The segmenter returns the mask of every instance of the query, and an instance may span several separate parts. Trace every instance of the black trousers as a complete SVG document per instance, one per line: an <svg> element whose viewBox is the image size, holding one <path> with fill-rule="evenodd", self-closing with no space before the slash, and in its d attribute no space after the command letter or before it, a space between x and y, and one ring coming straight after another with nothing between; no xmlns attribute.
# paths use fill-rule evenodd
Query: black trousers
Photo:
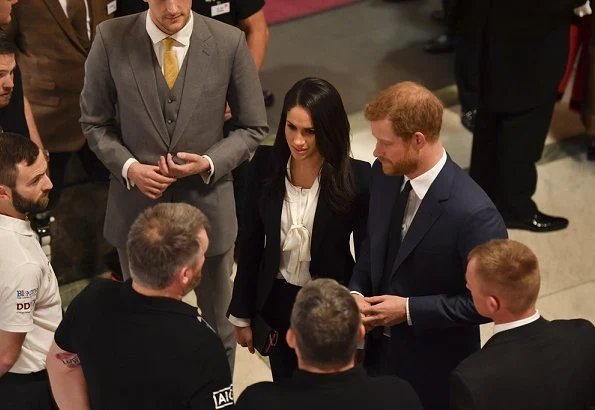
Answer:
<svg viewBox="0 0 595 410"><path fill-rule="evenodd" d="M269 357L273 379L275 381L279 381L285 379L290 378L297 368L297 357L293 349L288 346L286 342L286 333L290 326L290 319L291 313L297 294L301 288L297 286L292 285L281 279L275 279L273 286L265 303L262 309L262 316L267 323L273 328L279 332L279 337L277 345L273 348Z"/></svg>
<svg viewBox="0 0 595 410"><path fill-rule="evenodd" d="M366 338L366 344L364 366L368 374L373 377L392 375L399 377L407 381L416 392L425 410L444 410L449 408L449 398L448 379L450 372L446 368L439 372L437 368L428 369L415 356L404 352L413 352L417 349L411 347L415 343L410 332L406 330L407 324L393 329L391 338L384 336L379 328L375 329Z"/></svg>
<svg viewBox="0 0 595 410"><path fill-rule="evenodd" d="M97 157L90 149L86 141L84 145L79 151L73 152L59 152L50 154L49 171L50 169L50 178L53 184L53 188L50 193L49 198L48 210L54 208L57 204L64 186L66 167L69 160L72 155L77 155L84 170L86 175L81 176L81 180L87 180L91 182L108 184L109 180L109 172Z"/></svg>
<svg viewBox="0 0 595 410"><path fill-rule="evenodd" d="M455 59L454 68L455 78L462 110L463 112L475 109L479 107L480 83L479 71L480 65L481 37L462 36L458 34L454 34L455 50Z"/></svg>
<svg viewBox="0 0 595 410"><path fill-rule="evenodd" d="M34 373L26 374L7 373L0 378L0 407L4 410L48 410L57 409L52 397L48 376L46 370Z"/></svg>
<svg viewBox="0 0 595 410"><path fill-rule="evenodd" d="M537 211L537 206L531 198L535 192L537 183L537 175L536 162L540 159L552 117L556 96L552 96L551 100L529 109L520 112L506 113L493 112L481 105L478 112L473 140L470 170L470 175L488 194L504 217L530 217Z"/></svg>

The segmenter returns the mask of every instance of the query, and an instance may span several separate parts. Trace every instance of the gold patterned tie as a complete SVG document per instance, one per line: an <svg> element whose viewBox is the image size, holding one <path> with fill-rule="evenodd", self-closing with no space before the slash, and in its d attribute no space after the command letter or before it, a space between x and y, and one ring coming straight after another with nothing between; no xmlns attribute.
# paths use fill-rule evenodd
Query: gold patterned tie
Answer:
<svg viewBox="0 0 595 410"><path fill-rule="evenodd" d="M164 77L167 84L170 90L172 89L174 85L179 72L177 57L173 49L174 39L168 37L162 40L165 48L164 57Z"/></svg>

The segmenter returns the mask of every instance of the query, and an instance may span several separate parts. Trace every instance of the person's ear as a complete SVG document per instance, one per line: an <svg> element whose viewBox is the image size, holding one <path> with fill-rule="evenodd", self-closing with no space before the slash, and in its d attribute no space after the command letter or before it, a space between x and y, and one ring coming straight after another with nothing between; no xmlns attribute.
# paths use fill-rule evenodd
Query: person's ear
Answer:
<svg viewBox="0 0 595 410"><path fill-rule="evenodd" d="M358 331L358 340L359 342L363 342L365 338L365 334L366 334L364 325L362 324L360 324Z"/></svg>
<svg viewBox="0 0 595 410"><path fill-rule="evenodd" d="M1 185L0 183L0 200L6 200L11 201L12 196L12 192L10 188L9 188L5 185Z"/></svg>
<svg viewBox="0 0 595 410"><path fill-rule="evenodd" d="M287 344L290 348L295 349L296 347L296 338L295 334L291 328L289 328L285 336Z"/></svg>
<svg viewBox="0 0 595 410"><path fill-rule="evenodd" d="M493 295L491 295L486 297L486 305L489 311L490 315L490 316L497 312L501 309L501 303L498 297Z"/></svg>
<svg viewBox="0 0 595 410"><path fill-rule="evenodd" d="M423 133L419 132L415 132L412 138L413 141L416 148L419 149L423 148L426 145L427 141L426 137Z"/></svg>
<svg viewBox="0 0 595 410"><path fill-rule="evenodd" d="M186 288L189 283L191 282L192 278L192 271L190 267L186 265L182 267L178 273L178 277L180 284L184 287L182 288Z"/></svg>

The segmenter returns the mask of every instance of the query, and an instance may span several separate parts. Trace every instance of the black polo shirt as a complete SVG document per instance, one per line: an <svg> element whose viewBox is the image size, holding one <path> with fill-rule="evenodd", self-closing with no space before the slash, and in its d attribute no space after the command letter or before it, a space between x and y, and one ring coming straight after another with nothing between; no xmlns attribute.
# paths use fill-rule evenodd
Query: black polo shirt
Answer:
<svg viewBox="0 0 595 410"><path fill-rule="evenodd" d="M168 298L143 296L132 289L131 280L122 284L104 279L96 279L73 300L55 334L55 340L58 346L68 352L77 353L81 361L87 384L92 409L118 410L143 409L218 409L233 405L230 370L222 343L215 333L198 317L197 309L183 302Z"/></svg>
<svg viewBox="0 0 595 410"><path fill-rule="evenodd" d="M212 18L237 27L240 21L245 19L251 16L263 8L264 4L264 0L192 0L192 10L201 15ZM117 16L123 16L144 11L148 9L148 5L142 0L124 0L118 2L118 8L115 14Z"/></svg>
<svg viewBox="0 0 595 410"><path fill-rule="evenodd" d="M392 376L369 377L361 367L356 367L342 372L326 374L311 373L300 369L296 370L291 378L276 382L261 382L250 386L240 395L235 409L246 410L260 409L275 410L325 410L329 409L356 410L366 409L383 410L421 410L422 406L414 390L405 380Z"/></svg>

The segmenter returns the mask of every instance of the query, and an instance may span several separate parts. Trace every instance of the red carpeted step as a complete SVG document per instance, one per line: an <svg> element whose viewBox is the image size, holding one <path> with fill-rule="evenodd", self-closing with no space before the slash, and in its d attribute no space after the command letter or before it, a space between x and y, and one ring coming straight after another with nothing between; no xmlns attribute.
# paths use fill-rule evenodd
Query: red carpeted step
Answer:
<svg viewBox="0 0 595 410"><path fill-rule="evenodd" d="M264 11L268 24L274 24L283 22L338 7L354 3L360 0L266 0Z"/></svg>

